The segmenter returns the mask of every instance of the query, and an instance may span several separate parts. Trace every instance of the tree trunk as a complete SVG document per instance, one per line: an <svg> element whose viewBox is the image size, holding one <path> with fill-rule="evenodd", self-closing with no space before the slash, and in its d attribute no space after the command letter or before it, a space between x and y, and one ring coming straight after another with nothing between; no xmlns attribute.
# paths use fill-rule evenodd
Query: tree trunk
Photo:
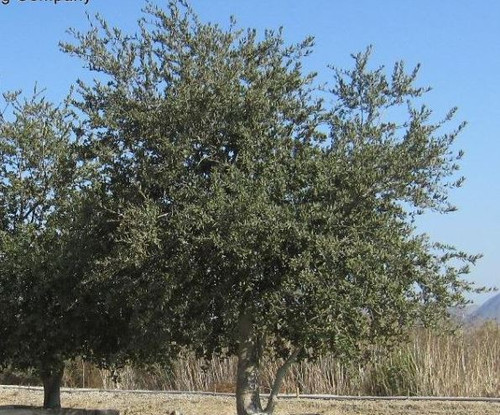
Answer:
<svg viewBox="0 0 500 415"><path fill-rule="evenodd" d="M262 357L263 342L256 333L252 316L248 313L241 313L238 323L239 337L237 377L236 393L237 415L271 415L274 411L277 401L277 397L285 376L292 364L295 363L300 350L300 348L295 349L284 363L278 370L265 409L262 408L259 386L260 386L259 374L261 355Z"/></svg>
<svg viewBox="0 0 500 415"><path fill-rule="evenodd" d="M265 410L265 414L273 414L274 410L277 403L277 397L284 379L284 378L290 367L296 360L300 350L299 347L292 352L288 358L284 363L278 370L276 376Z"/></svg>
<svg viewBox="0 0 500 415"><path fill-rule="evenodd" d="M255 336L254 324L251 317L248 313L241 313L238 323L239 335L238 360L236 393L237 415L252 415L263 414L260 398L259 387L259 367L261 350L261 346Z"/></svg>
<svg viewBox="0 0 500 415"><path fill-rule="evenodd" d="M61 409L60 392L61 383L64 371L64 365L62 362L55 365L47 367L43 367L41 371L41 377L43 382L44 392L44 401L43 405L44 409Z"/></svg>

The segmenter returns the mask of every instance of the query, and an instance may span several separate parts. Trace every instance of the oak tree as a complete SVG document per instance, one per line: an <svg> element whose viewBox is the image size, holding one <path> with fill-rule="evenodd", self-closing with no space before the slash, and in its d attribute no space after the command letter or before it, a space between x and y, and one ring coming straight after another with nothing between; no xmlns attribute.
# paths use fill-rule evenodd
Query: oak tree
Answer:
<svg viewBox="0 0 500 415"><path fill-rule="evenodd" d="M318 86L315 74L305 74L301 62L313 49L313 38L288 46L280 29L259 35L252 29L239 29L232 20L228 28L202 22L188 4L174 0L166 11L149 4L135 34L127 34L98 18L89 33L74 32L75 42L62 45L65 51L81 59L96 75L94 83L78 82L81 98L75 105L83 115L86 161L98 167L92 186L101 193L100 209L117 223L111 236L115 253L95 269L115 284L118 299L123 287L137 286L136 315L144 313L143 330L154 334L153 325L166 343L193 348L199 355L234 354L238 357L236 395L238 415L273 412L284 375L292 363L328 352L347 359L358 356L375 344L393 344L415 324L431 324L445 316L448 306L464 302L463 293L474 288L462 277L477 258L432 240L417 231L414 218L429 210L447 213L455 210L448 200L448 192L462 183L456 174L461 153L455 151L454 142L463 125L449 129L454 109L440 122L421 101L427 89L415 86L418 67L408 72L400 61L389 71L369 66L370 49L353 56L354 66L348 70L331 69L330 86ZM284 359L264 408L260 398L259 368L265 353Z"/></svg>
<svg viewBox="0 0 500 415"><path fill-rule="evenodd" d="M42 92L36 90L30 99L22 99L20 92L4 94L6 106L0 118L0 361L0 365L9 365L20 369L35 368L42 378L45 392L44 407L60 407L59 389L64 367L64 360L75 356L83 351L78 299L80 283L76 266L79 261L74 262L76 246L69 249L68 235L73 196L77 188L76 171L76 160L71 141L72 131L72 115L67 105L56 106L44 99Z"/></svg>

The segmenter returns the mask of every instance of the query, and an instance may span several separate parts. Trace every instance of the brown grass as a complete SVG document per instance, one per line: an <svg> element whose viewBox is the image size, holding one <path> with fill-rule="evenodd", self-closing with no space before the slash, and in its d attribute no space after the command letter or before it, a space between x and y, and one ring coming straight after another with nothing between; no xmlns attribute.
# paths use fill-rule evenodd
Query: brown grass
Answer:
<svg viewBox="0 0 500 415"><path fill-rule="evenodd" d="M284 383L282 392L295 394L298 390L301 394L319 393L339 395L466 396L500 397L500 326L490 324L479 328L472 328L453 334L438 335L430 331L421 330L415 333L410 341L388 355L376 354L366 363L345 364L329 356L323 357L315 362L306 362L293 366ZM206 362L189 355L176 361L170 371L157 366L146 369L126 367L119 371L119 384L114 384L108 371L100 370L79 360L68 364L64 381L66 386L75 387L169 390L225 392L234 392L236 360L215 358L207 368ZM264 392L268 391L280 362L267 361L262 365L261 376Z"/></svg>
<svg viewBox="0 0 500 415"><path fill-rule="evenodd" d="M282 389L283 393L350 395L455 396L475 396L500 397L500 326L491 325L464 330L454 334L437 335L429 331L416 331L410 341L387 356L376 354L365 364L356 363L348 365L327 356L315 362L304 362L293 367L286 378ZM120 383L114 384L109 372L78 360L67 363L63 386L105 389L135 389L224 392L234 392L236 365L235 359L214 359L208 367L205 362L189 355L175 362L170 371L155 365L147 370L129 367L119 370ZM31 373L0 372L0 384L39 384L39 380ZM279 365L277 361L268 361L263 364L261 374L263 395L267 392ZM224 407L226 401L216 401ZM194 398L186 401L183 405L188 405ZM394 403L399 407L404 404Z"/></svg>

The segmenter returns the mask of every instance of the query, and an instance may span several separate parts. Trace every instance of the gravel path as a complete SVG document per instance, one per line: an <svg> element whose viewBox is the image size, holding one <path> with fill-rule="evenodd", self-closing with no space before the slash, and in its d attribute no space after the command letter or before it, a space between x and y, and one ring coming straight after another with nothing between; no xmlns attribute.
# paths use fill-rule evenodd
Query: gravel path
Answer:
<svg viewBox="0 0 500 415"><path fill-rule="evenodd" d="M154 393L124 393L117 391L81 391L77 390L63 390L61 397L63 406L67 408L110 409L118 409L121 415L169 415L175 410L179 411L184 415L235 415L235 409L234 397L229 396L220 396ZM276 410L276 415L411 415L500 415L500 402L467 402L396 400L315 400L295 398L281 400ZM39 389L32 390L17 388L6 388L0 387L0 405L27 405L40 406L43 400L43 392Z"/></svg>

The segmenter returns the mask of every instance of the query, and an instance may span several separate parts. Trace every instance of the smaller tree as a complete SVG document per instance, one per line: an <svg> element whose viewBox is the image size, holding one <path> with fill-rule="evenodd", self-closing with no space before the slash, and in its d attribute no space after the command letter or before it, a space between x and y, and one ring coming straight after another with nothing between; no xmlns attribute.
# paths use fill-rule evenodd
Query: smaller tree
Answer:
<svg viewBox="0 0 500 415"><path fill-rule="evenodd" d="M0 118L0 328L0 363L21 369L36 368L43 382L44 390L44 407L60 408L60 387L65 360L83 353L85 349L85 317L81 305L85 290L81 267L87 240L78 240L71 236L77 196L80 190L73 132L73 116L67 105L56 106L46 101L41 92L35 91L32 98L23 100L19 92L4 94L6 107Z"/></svg>
<svg viewBox="0 0 500 415"><path fill-rule="evenodd" d="M60 388L65 360L80 356L103 367L113 368L129 361L147 363L154 348L157 361L165 361L170 356L166 348L168 342L154 323L157 319L156 300L162 284L144 286L147 279L144 267L142 280L134 269L135 259L129 250L126 258L122 252L123 238L132 238L137 255L141 255L141 246L135 235L127 235L127 220L136 221L139 216L131 216L119 223L113 213L112 204L120 205L121 200L111 200L103 186L91 186L102 172L81 160L82 148L78 140L81 131L68 105L55 106L45 100L40 92L36 91L31 99L22 100L20 93L5 94L6 108L0 120L0 340L0 366L8 365L20 369L35 368L44 383L44 408L60 408ZM120 264L120 273L110 272ZM105 203L106 209L99 209Z"/></svg>

